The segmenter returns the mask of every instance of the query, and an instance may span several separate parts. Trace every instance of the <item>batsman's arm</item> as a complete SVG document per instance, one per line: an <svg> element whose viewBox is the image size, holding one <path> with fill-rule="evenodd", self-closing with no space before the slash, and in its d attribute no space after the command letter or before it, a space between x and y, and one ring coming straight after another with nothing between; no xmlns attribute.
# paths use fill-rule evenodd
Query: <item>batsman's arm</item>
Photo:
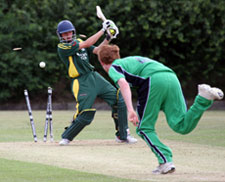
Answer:
<svg viewBox="0 0 225 182"><path fill-rule="evenodd" d="M86 40L80 43L79 46L79 50L83 48L86 48L91 46L95 44L98 40L104 33L104 32L105 31L101 30L99 31L95 34L90 37Z"/></svg>

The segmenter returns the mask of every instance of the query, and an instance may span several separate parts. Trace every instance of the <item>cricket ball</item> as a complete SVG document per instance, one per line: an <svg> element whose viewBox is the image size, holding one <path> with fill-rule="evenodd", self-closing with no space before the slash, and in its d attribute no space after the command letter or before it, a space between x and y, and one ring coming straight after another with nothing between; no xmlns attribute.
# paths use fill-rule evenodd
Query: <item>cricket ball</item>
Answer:
<svg viewBox="0 0 225 182"><path fill-rule="evenodd" d="M46 63L42 61L42 62L39 63L40 68L45 68L46 64Z"/></svg>

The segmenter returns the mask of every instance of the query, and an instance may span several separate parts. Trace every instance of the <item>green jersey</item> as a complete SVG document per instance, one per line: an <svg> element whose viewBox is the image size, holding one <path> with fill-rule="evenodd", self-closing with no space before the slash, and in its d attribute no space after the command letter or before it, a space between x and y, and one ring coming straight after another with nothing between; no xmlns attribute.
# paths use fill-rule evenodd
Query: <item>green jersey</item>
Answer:
<svg viewBox="0 0 225 182"><path fill-rule="evenodd" d="M95 68L90 64L89 59L90 55L95 47L96 46L92 46L88 48L84 49L84 48L79 50L79 43L83 40L76 40L71 43L59 43L58 46L58 53L60 58L64 63L66 65L68 70L68 74L70 78L75 78L77 77L85 74L92 71Z"/></svg>
<svg viewBox="0 0 225 182"><path fill-rule="evenodd" d="M171 69L160 63L154 60L145 57L137 56L131 56L124 58L115 60L110 68L108 73L112 80L117 84L117 82L120 78L124 78L128 81L127 82L131 84L131 86L139 86L141 81L142 80L147 78L158 72L173 72Z"/></svg>

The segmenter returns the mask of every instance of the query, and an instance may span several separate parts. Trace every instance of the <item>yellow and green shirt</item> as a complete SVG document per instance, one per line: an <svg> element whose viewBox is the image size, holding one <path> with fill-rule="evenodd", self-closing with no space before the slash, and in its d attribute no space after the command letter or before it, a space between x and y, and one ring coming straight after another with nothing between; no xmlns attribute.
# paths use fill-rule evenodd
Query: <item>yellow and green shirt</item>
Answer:
<svg viewBox="0 0 225 182"><path fill-rule="evenodd" d="M70 43L59 43L58 46L58 53L60 58L64 63L66 65L68 70L68 74L70 78L75 78L79 76L83 75L93 70L95 68L90 64L89 59L90 55L95 47L96 46L92 46L88 48L83 49L85 48L79 50L79 43L82 41L80 40L76 40Z"/></svg>

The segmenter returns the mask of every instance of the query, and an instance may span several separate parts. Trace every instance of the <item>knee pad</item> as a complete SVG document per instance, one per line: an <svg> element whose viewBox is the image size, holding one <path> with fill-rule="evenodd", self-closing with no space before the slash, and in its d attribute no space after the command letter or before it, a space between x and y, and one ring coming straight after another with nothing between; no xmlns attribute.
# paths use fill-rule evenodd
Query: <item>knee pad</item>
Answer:
<svg viewBox="0 0 225 182"><path fill-rule="evenodd" d="M121 110L124 112L126 111L127 114L127 110L126 105L123 98L121 94L119 94L119 97L117 103L117 109L118 111Z"/></svg>
<svg viewBox="0 0 225 182"><path fill-rule="evenodd" d="M120 90L118 90L117 93L117 100L116 104L112 106L112 117L116 119L118 119L118 109L125 109L126 111L126 105L122 96L120 92Z"/></svg>
<svg viewBox="0 0 225 182"><path fill-rule="evenodd" d="M117 107L118 109L117 105L113 105L115 106L112 106L112 117L114 121L115 125L115 129L118 130L118 126L119 128L118 123L118 116Z"/></svg>
<svg viewBox="0 0 225 182"><path fill-rule="evenodd" d="M112 111L112 116L116 125L116 130L118 130L119 131L115 134L118 136L119 134L120 138L120 139L125 140L127 139L127 130L128 126L127 119L127 111L125 103L121 94L122 93L118 93L117 96L117 104L113 106Z"/></svg>
<svg viewBox="0 0 225 182"><path fill-rule="evenodd" d="M120 90L118 90L117 93L117 102L116 104L112 106L112 118L114 119L115 125L115 129L118 130L118 107L120 110L120 114L121 112L123 113L127 112L125 103L122 96L121 97ZM123 117L127 117L125 114L121 114L126 116Z"/></svg>
<svg viewBox="0 0 225 182"><path fill-rule="evenodd" d="M96 109L87 109L85 110L84 110L80 113L78 115L76 119L80 122L86 125L88 125L93 121L96 111Z"/></svg>
<svg viewBox="0 0 225 182"><path fill-rule="evenodd" d="M73 121L69 127L65 128L66 129L62 135L62 138L65 138L70 140L71 141L72 141L74 137L78 135L80 132L85 126L90 124L94 117L96 110L94 109L88 109L90 110L85 110L80 113L79 114L75 120Z"/></svg>

